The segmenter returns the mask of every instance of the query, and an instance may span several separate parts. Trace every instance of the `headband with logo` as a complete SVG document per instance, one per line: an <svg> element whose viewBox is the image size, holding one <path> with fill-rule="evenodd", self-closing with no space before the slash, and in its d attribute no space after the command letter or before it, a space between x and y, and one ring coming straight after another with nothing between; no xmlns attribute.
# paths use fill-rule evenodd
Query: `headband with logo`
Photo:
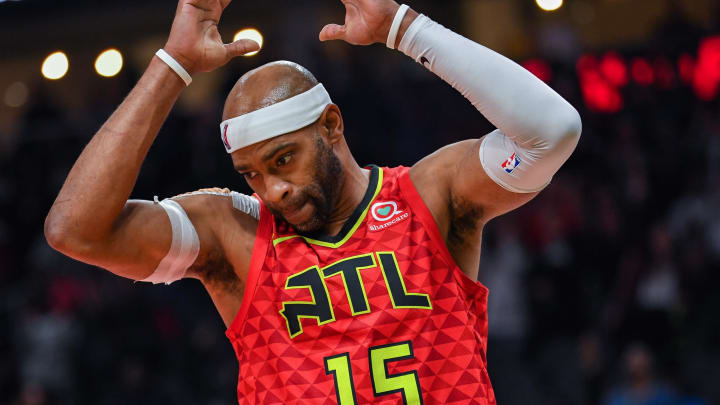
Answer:
<svg viewBox="0 0 720 405"><path fill-rule="evenodd" d="M303 128L318 120L327 105L332 103L329 95L322 84L318 84L310 90L278 103L269 106L222 122L220 126L222 140L227 152L231 153L237 150L262 141Z"/></svg>

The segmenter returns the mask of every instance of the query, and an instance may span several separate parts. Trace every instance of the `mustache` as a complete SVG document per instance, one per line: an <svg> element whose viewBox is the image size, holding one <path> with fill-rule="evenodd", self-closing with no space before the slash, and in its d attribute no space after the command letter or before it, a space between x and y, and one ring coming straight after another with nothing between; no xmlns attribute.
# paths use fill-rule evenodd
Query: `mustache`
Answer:
<svg viewBox="0 0 720 405"><path fill-rule="evenodd" d="M310 186L302 190L280 205L267 205L271 212L276 215L287 212L291 212L299 209L309 201L311 202L317 207L321 205L322 197L322 190L313 190L315 187ZM318 191L321 195L316 195Z"/></svg>

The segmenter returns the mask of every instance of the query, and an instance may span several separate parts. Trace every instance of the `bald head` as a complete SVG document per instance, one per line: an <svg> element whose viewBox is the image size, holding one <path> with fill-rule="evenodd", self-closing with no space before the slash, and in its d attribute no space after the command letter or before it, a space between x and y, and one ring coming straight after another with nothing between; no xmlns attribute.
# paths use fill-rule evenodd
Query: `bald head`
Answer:
<svg viewBox="0 0 720 405"><path fill-rule="evenodd" d="M246 73L238 80L226 99L223 115L223 120L225 120L249 113L285 100L307 91L316 86L318 82L311 72L297 63L286 61L275 61L261 66Z"/></svg>

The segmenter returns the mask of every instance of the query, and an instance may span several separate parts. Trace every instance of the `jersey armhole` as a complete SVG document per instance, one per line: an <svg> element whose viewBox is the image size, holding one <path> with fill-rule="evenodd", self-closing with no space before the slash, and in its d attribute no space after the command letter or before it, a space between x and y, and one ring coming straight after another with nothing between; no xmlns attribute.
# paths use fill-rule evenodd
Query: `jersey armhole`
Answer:
<svg viewBox="0 0 720 405"><path fill-rule="evenodd" d="M272 222L273 217L258 197L256 196L259 202L259 220L249 267L240 309L231 324L226 331L226 336L234 335L238 336L242 331L241 327L244 322L257 288L258 280L262 267L267 255L267 250L271 244L272 236Z"/></svg>
<svg viewBox="0 0 720 405"><path fill-rule="evenodd" d="M470 282L481 290L486 297L489 291L487 287L477 280L473 280L464 273L457 264L448 249L432 214L415 187L410 177L409 168L398 177L400 188L407 202L412 206L413 212L420 220L427 231L432 241L442 256L448 264L454 267L454 271L459 272L460 277L464 280Z"/></svg>

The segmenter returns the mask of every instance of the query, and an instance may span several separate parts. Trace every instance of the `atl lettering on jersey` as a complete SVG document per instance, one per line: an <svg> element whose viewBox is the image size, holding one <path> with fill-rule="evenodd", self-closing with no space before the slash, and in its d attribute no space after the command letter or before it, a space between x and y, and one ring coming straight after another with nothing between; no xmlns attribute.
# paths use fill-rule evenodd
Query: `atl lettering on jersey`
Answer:
<svg viewBox="0 0 720 405"><path fill-rule="evenodd" d="M238 400L240 404L461 404L496 404L486 368L487 319L486 314L488 289L463 274L451 257L430 213L412 183L408 168L379 168L372 165L369 186L363 200L337 236L299 235L287 224L275 219L263 205L241 309L227 333L239 360Z"/></svg>

